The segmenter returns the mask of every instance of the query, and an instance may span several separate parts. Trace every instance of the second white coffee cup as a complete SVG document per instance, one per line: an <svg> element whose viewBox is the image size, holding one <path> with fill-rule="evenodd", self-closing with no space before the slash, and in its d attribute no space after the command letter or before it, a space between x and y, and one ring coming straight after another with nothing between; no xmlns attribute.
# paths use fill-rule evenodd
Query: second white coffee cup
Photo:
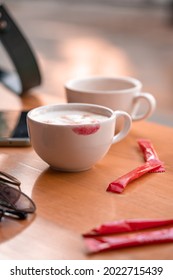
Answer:
<svg viewBox="0 0 173 280"><path fill-rule="evenodd" d="M117 77L94 77L79 78L70 80L66 82L65 87L66 96L68 103L86 103L97 104L111 108L113 110L122 110L130 114L133 121L141 120L148 118L152 114L154 110L156 105L156 101L153 95L149 93L142 92L142 83L138 80L134 78L130 77L123 76Z"/></svg>

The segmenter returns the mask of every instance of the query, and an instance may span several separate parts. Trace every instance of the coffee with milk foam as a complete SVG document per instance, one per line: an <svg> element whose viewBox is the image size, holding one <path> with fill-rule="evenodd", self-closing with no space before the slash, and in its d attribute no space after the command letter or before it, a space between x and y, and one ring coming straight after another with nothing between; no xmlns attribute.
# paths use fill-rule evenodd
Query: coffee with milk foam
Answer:
<svg viewBox="0 0 173 280"><path fill-rule="evenodd" d="M107 119L109 118L107 116L94 113L86 111L74 110L64 110L62 111L57 111L47 112L44 114L37 116L37 120L48 124L67 125L72 125L87 124L91 124L98 123Z"/></svg>

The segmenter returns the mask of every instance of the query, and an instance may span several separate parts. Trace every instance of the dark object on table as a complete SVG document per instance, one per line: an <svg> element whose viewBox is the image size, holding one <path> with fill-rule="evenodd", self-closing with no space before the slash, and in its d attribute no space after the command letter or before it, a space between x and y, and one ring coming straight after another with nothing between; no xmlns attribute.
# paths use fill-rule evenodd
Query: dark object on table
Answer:
<svg viewBox="0 0 173 280"><path fill-rule="evenodd" d="M16 72L9 72L4 69L0 68L0 81L7 87L14 92L20 95L27 92L28 90L41 84L41 77L37 62L32 50L27 41L7 10L5 6L1 4L0 7L0 39L12 61L16 69Z"/></svg>

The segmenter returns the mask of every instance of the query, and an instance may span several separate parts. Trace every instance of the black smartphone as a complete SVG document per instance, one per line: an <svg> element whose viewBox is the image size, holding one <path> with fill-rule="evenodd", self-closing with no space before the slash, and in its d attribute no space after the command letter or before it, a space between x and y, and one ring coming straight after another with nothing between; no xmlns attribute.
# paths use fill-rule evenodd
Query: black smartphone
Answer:
<svg viewBox="0 0 173 280"><path fill-rule="evenodd" d="M0 146L14 146L12 147L19 146L28 146L30 145L30 141L27 128L27 124L26 119L28 111L6 110L1 110L0 113Z"/></svg>

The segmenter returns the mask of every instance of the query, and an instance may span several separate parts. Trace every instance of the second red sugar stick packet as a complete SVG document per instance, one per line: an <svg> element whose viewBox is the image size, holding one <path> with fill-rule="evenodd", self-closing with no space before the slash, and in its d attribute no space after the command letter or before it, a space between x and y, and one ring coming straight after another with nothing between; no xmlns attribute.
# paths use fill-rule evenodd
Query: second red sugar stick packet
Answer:
<svg viewBox="0 0 173 280"><path fill-rule="evenodd" d="M119 193L122 193L125 188L127 185L127 184L136 179L147 173L156 169L161 165L160 163L156 161L157 162L151 161L153 162L146 162L144 165L140 166L126 174L120 177L114 181L110 183L107 189L107 191Z"/></svg>

